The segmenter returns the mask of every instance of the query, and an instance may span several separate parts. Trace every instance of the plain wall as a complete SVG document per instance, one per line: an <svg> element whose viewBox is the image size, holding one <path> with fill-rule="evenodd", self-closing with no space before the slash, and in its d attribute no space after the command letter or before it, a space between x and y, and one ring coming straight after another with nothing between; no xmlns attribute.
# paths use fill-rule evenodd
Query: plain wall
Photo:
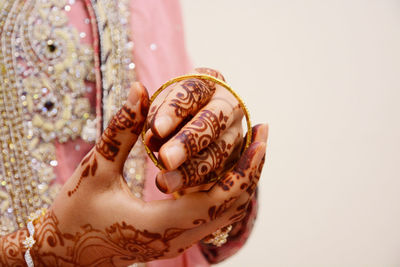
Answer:
<svg viewBox="0 0 400 267"><path fill-rule="evenodd" d="M209 66L220 70L235 90L243 97L249 108L254 122L267 121L270 127L266 165L260 183L260 210L253 234L244 248L237 255L218 266L352 266L400 266L400 1L322 0L289 1L253 0L182 0L188 49L196 66Z"/></svg>

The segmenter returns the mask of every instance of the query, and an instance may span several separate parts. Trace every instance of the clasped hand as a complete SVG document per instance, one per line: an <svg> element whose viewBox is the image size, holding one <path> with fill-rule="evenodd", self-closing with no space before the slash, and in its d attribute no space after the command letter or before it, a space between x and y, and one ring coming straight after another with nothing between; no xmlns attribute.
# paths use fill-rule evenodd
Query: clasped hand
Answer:
<svg viewBox="0 0 400 267"><path fill-rule="evenodd" d="M236 100L229 92L210 82L194 79L175 83L164 96L157 98L150 108L147 90L139 83L134 83L131 89L126 103L113 118L94 148L88 153L56 198L52 207L37 226L36 233L36 243L32 252L36 266L126 266L132 263L174 257L206 236L220 228L241 220L246 214L247 206L254 194L263 165L268 131L265 124L253 127L252 144L240 157L240 148L243 141L241 122L243 115ZM146 119L150 127L146 135L146 141L152 149L159 152L159 158L168 169L157 174L156 185L164 192L172 192L187 188L196 188L178 199L145 202L133 196L122 175L124 163L132 147L135 143ZM208 180L212 176L218 175L235 166L217 182L209 184ZM196 70L223 79L222 75L211 69Z"/></svg>

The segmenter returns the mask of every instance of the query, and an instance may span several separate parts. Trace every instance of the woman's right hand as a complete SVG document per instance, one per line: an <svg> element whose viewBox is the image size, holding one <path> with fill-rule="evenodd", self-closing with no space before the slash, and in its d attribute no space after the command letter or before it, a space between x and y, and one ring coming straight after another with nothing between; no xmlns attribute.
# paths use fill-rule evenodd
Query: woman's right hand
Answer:
<svg viewBox="0 0 400 267"><path fill-rule="evenodd" d="M142 128L149 106L147 91L141 84L135 83L130 92L127 103L114 117L95 147L84 159L58 195L52 207L36 227L35 244L31 252L36 266L125 266L137 262L145 262L157 259L174 257L201 239L218 229L242 219L260 176L266 147L266 136L262 135L251 144L232 171L228 173L208 191L188 194L176 200L167 200L144 202L131 193L122 175L123 165Z"/></svg>

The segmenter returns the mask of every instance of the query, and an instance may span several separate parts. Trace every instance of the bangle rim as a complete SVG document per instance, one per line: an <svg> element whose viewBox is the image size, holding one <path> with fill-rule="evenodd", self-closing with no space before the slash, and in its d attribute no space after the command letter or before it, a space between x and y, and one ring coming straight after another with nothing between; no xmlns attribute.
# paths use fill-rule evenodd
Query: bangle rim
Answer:
<svg viewBox="0 0 400 267"><path fill-rule="evenodd" d="M246 119L247 131L246 141L243 149L242 150L242 154L250 145L252 138L252 127L249 112L245 104L239 95L225 82L213 76L205 74L189 74L176 77L170 80L165 83L151 96L149 101L151 105L159 94L172 84L188 79L194 79L208 80L220 85L230 92L238 101L240 106L243 111L245 119ZM157 158L155 155L145 143L145 135L148 128L147 119L143 127L141 134L141 138L146 152L156 167L162 170L166 169L163 165ZM224 173L214 178L208 182L212 182L219 179L226 173Z"/></svg>

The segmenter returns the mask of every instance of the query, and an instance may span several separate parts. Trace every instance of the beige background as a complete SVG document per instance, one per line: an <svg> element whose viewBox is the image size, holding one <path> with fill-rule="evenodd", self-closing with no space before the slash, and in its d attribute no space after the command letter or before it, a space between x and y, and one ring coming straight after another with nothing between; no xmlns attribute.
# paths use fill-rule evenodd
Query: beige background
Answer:
<svg viewBox="0 0 400 267"><path fill-rule="evenodd" d="M237 255L219 266L400 266L400 32L400 1L314 0L296 1L244 0L182 0L188 48L196 66L211 66L222 71L230 83L245 99L250 109L254 122L266 121L270 123L270 134L267 163L261 182L261 208L254 232L247 244Z"/></svg>

